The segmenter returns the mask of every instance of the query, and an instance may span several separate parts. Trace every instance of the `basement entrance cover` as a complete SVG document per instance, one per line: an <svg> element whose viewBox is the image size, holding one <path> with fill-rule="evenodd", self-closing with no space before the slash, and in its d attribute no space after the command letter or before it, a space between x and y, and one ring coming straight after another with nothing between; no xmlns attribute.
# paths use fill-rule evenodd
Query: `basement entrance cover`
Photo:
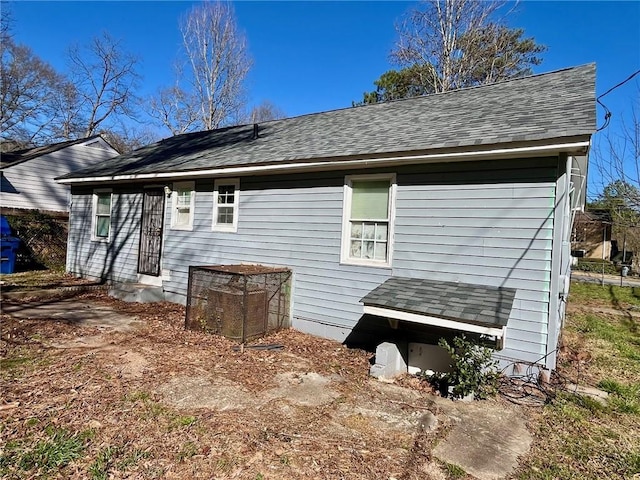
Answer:
<svg viewBox="0 0 640 480"><path fill-rule="evenodd" d="M463 283L443 282L401 277L391 277L360 300L364 305L364 313L388 318L395 321L399 320L496 337L500 347L504 344L506 329L516 291L510 288L496 287Z"/></svg>

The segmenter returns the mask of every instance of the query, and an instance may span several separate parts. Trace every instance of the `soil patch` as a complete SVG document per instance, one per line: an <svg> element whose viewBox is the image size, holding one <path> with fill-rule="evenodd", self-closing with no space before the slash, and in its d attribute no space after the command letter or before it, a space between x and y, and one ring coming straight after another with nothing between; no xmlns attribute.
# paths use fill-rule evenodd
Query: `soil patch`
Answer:
<svg viewBox="0 0 640 480"><path fill-rule="evenodd" d="M368 376L370 353L349 349L334 342L289 330L273 334L257 343L283 345L281 350L237 348L237 344L224 338L184 329L184 307L173 304L127 304L97 292L61 301L63 316L52 308L21 304L8 315L3 309L2 357L11 359L11 368L0 371L1 404L11 406L2 411L3 440L17 446L43 440L52 428L79 434L91 429L91 438L85 441L83 455L59 473L68 478L87 478L92 465L107 449L114 456L106 471L112 478L303 479L313 478L386 479L442 479L444 474L429 452L437 439L447 433L449 412L426 393L380 382ZM14 471L16 477L29 477L34 471ZM464 411L453 416L466 418Z"/></svg>

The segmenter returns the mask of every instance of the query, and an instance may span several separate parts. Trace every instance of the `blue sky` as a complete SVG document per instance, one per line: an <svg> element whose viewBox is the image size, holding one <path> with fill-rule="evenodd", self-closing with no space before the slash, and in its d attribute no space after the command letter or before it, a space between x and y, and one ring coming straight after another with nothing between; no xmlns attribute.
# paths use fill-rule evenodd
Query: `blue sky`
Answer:
<svg viewBox="0 0 640 480"><path fill-rule="evenodd" d="M394 24L415 2L293 2L242 1L235 4L238 24L246 34L254 64L247 83L250 103L255 104L267 99L279 107L289 116L347 107L361 98L364 91L373 89L373 81L392 66L387 58L396 38ZM89 2L11 2L15 39L33 48L36 54L60 70L65 70L64 55L70 44L86 43L94 36L104 30L123 41L127 48L142 59L143 96L171 83L173 75L171 66L180 46L178 18L192 7L193 2ZM548 47L543 63L534 70L540 73L591 62L597 63L597 96L640 69L640 1L614 2L577 1L561 2L524 0L507 19L510 26L525 29L525 34ZM601 99L613 113L610 131L615 134L620 119L629 114L631 101L639 95L640 76ZM597 190L597 174L592 171L591 191ZM604 122L604 112L598 107L598 126Z"/></svg>

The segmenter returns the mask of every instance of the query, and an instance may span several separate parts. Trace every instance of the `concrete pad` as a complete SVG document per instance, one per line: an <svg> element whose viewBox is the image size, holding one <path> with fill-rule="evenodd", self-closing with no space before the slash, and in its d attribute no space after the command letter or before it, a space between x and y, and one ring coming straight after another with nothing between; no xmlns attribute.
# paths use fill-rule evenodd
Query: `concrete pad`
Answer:
<svg viewBox="0 0 640 480"><path fill-rule="evenodd" d="M268 399L284 398L293 404L307 406L317 406L328 403L332 401L339 396L339 393L327 387L331 379L313 372L301 374L293 372L288 372L275 376L279 386L264 393Z"/></svg>
<svg viewBox="0 0 640 480"><path fill-rule="evenodd" d="M578 395L587 396L593 399L606 406L608 402L609 394L606 392L597 388L569 383L566 386L566 391L574 393Z"/></svg>
<svg viewBox="0 0 640 480"><path fill-rule="evenodd" d="M526 454L530 448L532 438L526 427L525 417L521 411L497 402L486 401L467 403L438 398L436 402L443 413L452 421L453 426L444 440L439 443L433 451L434 456L443 461L460 466L468 473L481 480L493 480L505 478L514 471L518 463L518 456Z"/></svg>
<svg viewBox="0 0 640 480"><path fill-rule="evenodd" d="M221 411L245 408L256 405L257 401L253 395L241 386L220 376L213 382L203 377L197 377L178 376L161 385L157 390L165 399L167 403L175 407L184 409L203 408L208 408Z"/></svg>
<svg viewBox="0 0 640 480"><path fill-rule="evenodd" d="M64 321L81 326L105 328L123 332L135 330L137 321L136 317L119 313L108 306L96 304L88 301L81 301L74 299L63 299L57 300L32 302L20 304L2 304L2 312L16 319L51 319Z"/></svg>

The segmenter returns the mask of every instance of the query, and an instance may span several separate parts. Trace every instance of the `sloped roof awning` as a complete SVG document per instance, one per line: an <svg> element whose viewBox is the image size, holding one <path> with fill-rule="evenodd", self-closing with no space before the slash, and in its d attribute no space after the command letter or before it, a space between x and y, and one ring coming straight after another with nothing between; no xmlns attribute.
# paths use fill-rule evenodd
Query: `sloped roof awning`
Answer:
<svg viewBox="0 0 640 480"><path fill-rule="evenodd" d="M516 292L514 289L463 283L443 282L401 277L391 277L360 300L364 305L364 313L388 318L392 320L399 320L496 337L500 349L504 346L507 324L512 308Z"/></svg>

